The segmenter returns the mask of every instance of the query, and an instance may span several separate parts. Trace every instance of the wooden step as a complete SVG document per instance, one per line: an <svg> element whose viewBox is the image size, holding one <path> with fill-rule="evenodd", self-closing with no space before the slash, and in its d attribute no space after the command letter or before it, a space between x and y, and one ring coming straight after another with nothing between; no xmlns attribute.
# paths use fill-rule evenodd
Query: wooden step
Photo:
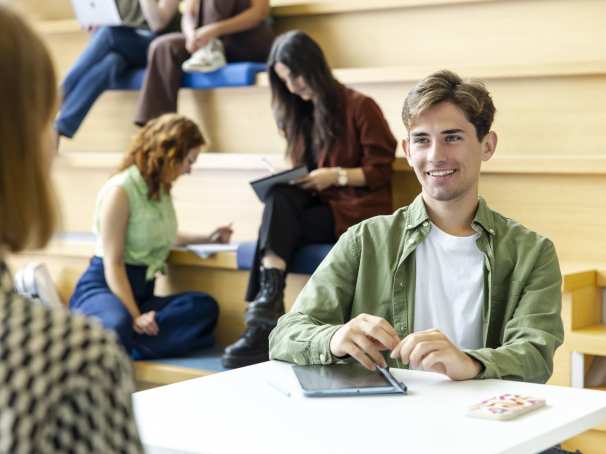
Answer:
<svg viewBox="0 0 606 454"><path fill-rule="evenodd" d="M165 295L188 291L203 291L213 296L219 304L220 315L216 331L216 340L219 345L229 345L237 339L244 329L244 312L246 308L244 297L247 285L249 272L237 269L235 261L235 253L219 253L206 259L202 259L189 252L177 251L169 256L167 274L157 279L155 294ZM77 281L87 267L90 259L94 252L94 245L90 242L53 241L46 249L38 251L29 251L10 256L8 262L13 271L32 261L40 261L46 264L64 302L68 302ZM298 274L288 274L285 292L285 308L290 308L309 276Z"/></svg>
<svg viewBox="0 0 606 454"><path fill-rule="evenodd" d="M156 385L163 385L200 377L219 372L226 371L221 362L221 358L224 347L217 345L213 347L195 352L183 357L165 358L154 360L142 360L133 362L134 369L137 382L149 383Z"/></svg>
<svg viewBox="0 0 606 454"><path fill-rule="evenodd" d="M471 64L478 61L488 64L526 64L570 61L574 59L589 60L601 60L606 50L605 29L601 25L604 4L598 0L575 0L575 7L570 9L570 2L564 0L534 1L479 1L475 2L443 1L370 1L350 2L334 0L326 2L322 1L274 8L277 32L298 28L309 32L323 47L331 64L336 67L359 67L401 65L430 65L438 62L447 67L454 64Z"/></svg>
<svg viewBox="0 0 606 454"><path fill-rule="evenodd" d="M590 430L579 435L563 443L562 448L575 452L578 450L584 454L606 454L606 433L600 430Z"/></svg>
<svg viewBox="0 0 606 454"><path fill-rule="evenodd" d="M515 155L545 156L546 166L555 158L563 158L562 169L576 166L577 159L598 158L603 155L603 144L606 138L602 126L606 121L606 69L602 63L579 63L577 69L571 65L554 65L541 72L536 68L500 67L503 73L487 66L463 73L467 77L484 76L497 106L497 113L494 128L499 134L498 156ZM286 145L277 131L270 107L270 91L261 81L260 86L202 91L180 90L178 111L195 119L201 126L210 143L210 149L223 152L282 154ZM109 143L114 151L126 149L136 131L133 123L138 92L113 91L104 93L93 107L74 140L62 140L60 151L106 151ZM411 72L370 70L365 73L360 70L343 70L345 83L351 77L349 85L374 98L381 107L395 136L400 140L406 133L401 118L402 103L413 82L413 76L421 77L431 72L418 69ZM402 82L394 82L395 76L407 79ZM595 168L591 163L584 168L591 169ZM556 75L559 70L565 75ZM583 128L573 127L582 124Z"/></svg>
<svg viewBox="0 0 606 454"><path fill-rule="evenodd" d="M606 217L602 215L606 206L606 176L603 158L583 159L581 154L576 158L518 156L520 160L501 155L498 150L493 161L487 163L480 181L480 191L491 207L555 241L560 260L593 263L603 262L602 250L606 250ZM234 221L236 240L248 240L256 237L262 207L247 183L252 179L267 174L261 162L261 157L267 157L278 166L282 159L280 155L265 154L251 155L204 153L192 174L179 180L175 188L175 202L180 224L184 230L202 232L209 231L219 224ZM95 197L99 189L113 171L118 155L96 154L90 161L85 153L75 154L67 153L59 157L54 169L55 179L63 206L65 231L86 231L91 229ZM419 190L416 178L402 159L396 161L393 185L395 207L407 204ZM583 173L594 165L593 173ZM566 162L570 163L570 169L566 169Z"/></svg>
<svg viewBox="0 0 606 454"><path fill-rule="evenodd" d="M367 11L374 11L446 5L460 5L470 3L484 3L496 0L375 0L371 1L367 0L351 0L347 1L341 0L271 0L272 16L280 17L324 14L347 13Z"/></svg>
<svg viewBox="0 0 606 454"><path fill-rule="evenodd" d="M202 153L192 174L179 179L173 189L174 202L181 230L185 232L210 232L219 225L224 225L233 222L234 230L233 241L247 241L257 237L263 206L250 186L249 181L269 174L262 160L266 157L278 170L286 165L281 157L274 155L250 155ZM63 230L70 232L90 231L93 223L96 195L104 183L114 171L121 157L116 154L78 154L66 153L58 157L53 170L53 174L63 213ZM409 171L398 172L392 181L394 188L394 203L408 204L420 190L415 176Z"/></svg>
<svg viewBox="0 0 606 454"><path fill-rule="evenodd" d="M74 15L72 4L70 0L53 0L49 1L35 0L4 0L3 3L6 3L14 7L22 13L29 19L33 21L46 21L72 19Z"/></svg>
<svg viewBox="0 0 606 454"><path fill-rule="evenodd" d="M573 330L567 334L566 342L571 350L582 353L591 355L606 356L606 325L601 324Z"/></svg>
<svg viewBox="0 0 606 454"><path fill-rule="evenodd" d="M360 0L356 1L329 0L325 1L275 3L272 13L276 19L276 33L298 28L308 32L323 46L332 67L421 66L431 66L439 62L441 67L476 64L479 60L483 64L552 64L602 60L606 50L606 31L601 23L603 4L601 0L577 0L573 9L566 0L549 0L543 1L523 0L514 2L491 0ZM83 47L86 41L86 32L80 32L71 12L67 14L60 8L50 15L44 8L37 8L38 12L31 15L41 23L40 29L52 32L51 36L65 38L69 28L76 42L70 46ZM67 66L64 62L73 61L71 52L64 52L60 45L56 53L63 74ZM49 25L45 17L61 20L62 26ZM431 39L427 39L427 24L431 24ZM66 29L69 20L73 23Z"/></svg>

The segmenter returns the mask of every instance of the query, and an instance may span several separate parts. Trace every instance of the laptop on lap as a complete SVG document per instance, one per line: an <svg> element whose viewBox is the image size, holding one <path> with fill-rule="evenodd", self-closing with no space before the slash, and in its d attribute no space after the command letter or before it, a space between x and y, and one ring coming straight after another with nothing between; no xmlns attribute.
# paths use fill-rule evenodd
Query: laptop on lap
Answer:
<svg viewBox="0 0 606 454"><path fill-rule="evenodd" d="M123 24L119 13L115 0L72 0L72 4L78 21L83 28L86 28L100 26L115 26Z"/></svg>

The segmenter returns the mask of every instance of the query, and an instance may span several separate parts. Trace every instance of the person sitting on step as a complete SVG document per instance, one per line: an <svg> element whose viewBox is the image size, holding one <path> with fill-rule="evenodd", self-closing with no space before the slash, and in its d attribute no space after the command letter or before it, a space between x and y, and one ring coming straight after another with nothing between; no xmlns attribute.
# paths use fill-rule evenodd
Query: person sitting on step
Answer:
<svg viewBox="0 0 606 454"><path fill-rule="evenodd" d="M98 97L109 88L114 80L132 69L146 66L148 48L153 39L162 34L178 30L179 19L178 8L179 0L117 0L116 5L123 22L122 26L105 26L94 29L86 48L69 72L62 84L63 99L59 114L55 121L55 128L58 135L71 138L75 135L81 124Z"/></svg>
<svg viewBox="0 0 606 454"><path fill-rule="evenodd" d="M70 308L75 311L98 318L105 328L115 331L127 352L135 359L156 358L181 355L214 344L213 332L218 316L218 305L212 297L203 292L188 292L162 297L154 296L155 274L164 270L166 260L172 246L191 243L228 242L232 233L230 227L220 227L209 235L177 234L177 221L171 194L171 186L181 175L190 173L205 141L197 125L185 117L175 114L167 114L151 121L137 134L117 174L108 180L101 190L97 199L94 229L98 235L95 255L79 281L70 302Z"/></svg>
<svg viewBox="0 0 606 454"><path fill-rule="evenodd" d="M496 109L489 92L481 82L464 80L452 71L442 70L426 77L412 88L403 102L402 119L408 133L402 143L405 155L421 186L421 192L411 204L388 216L379 216L352 227L344 233L299 295L291 311L280 319L270 338L270 358L302 364L332 364L353 359L372 371L378 366L405 367L444 374L453 380L500 379L545 383L552 374L555 350L563 343L564 332L561 314L561 274L554 244L548 239L491 209L479 193L482 164L493 157L498 142L496 132L491 129Z"/></svg>
<svg viewBox="0 0 606 454"><path fill-rule="evenodd" d="M177 111L177 99L183 71L211 72L230 62L264 62L268 55L274 36L267 19L270 11L269 0L186 0L181 23L182 33L171 33L154 40L149 51L148 66L143 86L139 98L134 123L141 126L151 119L165 113Z"/></svg>
<svg viewBox="0 0 606 454"><path fill-rule="evenodd" d="M370 98L341 84L334 78L321 49L306 33L291 31L277 38L271 50L268 66L274 116L287 141L287 156L294 166L306 164L310 173L292 185L276 186L266 200L246 297L249 302L246 317L247 328L239 340L225 349L223 357L223 366L231 368L268 360L268 334L284 311L283 295L286 273L296 250L303 245L313 243L333 243L350 226L370 217L392 212L391 176L396 146L396 141L378 105Z"/></svg>

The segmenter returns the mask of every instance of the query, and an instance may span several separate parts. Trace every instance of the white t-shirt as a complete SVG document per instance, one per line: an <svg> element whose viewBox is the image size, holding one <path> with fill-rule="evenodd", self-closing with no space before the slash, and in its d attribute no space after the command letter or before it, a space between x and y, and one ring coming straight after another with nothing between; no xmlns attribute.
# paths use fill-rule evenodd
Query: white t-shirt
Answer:
<svg viewBox="0 0 606 454"><path fill-rule="evenodd" d="M449 235L432 224L430 232L426 238L416 249L416 280L414 322L414 332L429 329L439 329L455 344L462 349L474 349L482 347L482 309L484 296L483 255L475 243L480 234L463 237Z"/></svg>

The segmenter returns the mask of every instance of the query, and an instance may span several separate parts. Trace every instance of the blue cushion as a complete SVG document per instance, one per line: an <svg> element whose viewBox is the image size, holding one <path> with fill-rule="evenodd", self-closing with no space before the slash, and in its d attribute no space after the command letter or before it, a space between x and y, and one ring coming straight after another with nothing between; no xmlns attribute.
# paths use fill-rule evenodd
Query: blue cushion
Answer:
<svg viewBox="0 0 606 454"><path fill-rule="evenodd" d="M146 362L162 365L167 365L179 367L195 369L204 371L221 372L227 370L223 367L221 359L224 349L222 346L214 346L214 347L192 352L182 357L165 358L149 360L143 360Z"/></svg>
<svg viewBox="0 0 606 454"><path fill-rule="evenodd" d="M199 89L207 89L220 87L239 86L247 86L255 84L257 74L266 70L266 65L261 63L245 62L231 63L211 73L184 73L181 85L184 88ZM109 88L115 90L137 90L142 87L145 74L145 68L131 70L117 79L112 80Z"/></svg>
<svg viewBox="0 0 606 454"><path fill-rule="evenodd" d="M331 249L334 244L313 244L304 246L297 251L289 271L293 273L304 274L312 274ZM238 269L248 270L252 268L253 260L256 247L256 242L243 242L238 245L237 254L237 263Z"/></svg>

